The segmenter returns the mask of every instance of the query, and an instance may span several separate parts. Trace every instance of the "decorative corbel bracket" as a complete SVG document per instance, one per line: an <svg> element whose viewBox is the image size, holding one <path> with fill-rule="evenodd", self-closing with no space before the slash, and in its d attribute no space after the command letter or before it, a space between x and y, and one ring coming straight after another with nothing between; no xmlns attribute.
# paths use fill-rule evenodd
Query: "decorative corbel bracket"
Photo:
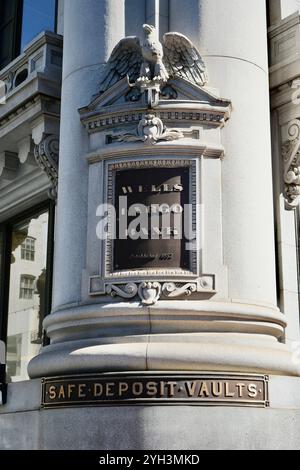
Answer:
<svg viewBox="0 0 300 470"><path fill-rule="evenodd" d="M285 183L284 193L287 209L295 209L300 203L300 119L295 119L289 123L288 132L288 140L283 143L282 150L282 154L284 169L284 185Z"/></svg>
<svg viewBox="0 0 300 470"><path fill-rule="evenodd" d="M57 135L46 135L39 144L35 146L34 153L35 159L38 165L46 174L51 183L51 186L49 190L49 196L52 200L57 198L58 181L58 171L59 149L59 139Z"/></svg>
<svg viewBox="0 0 300 470"><path fill-rule="evenodd" d="M121 283L115 283L111 282L107 283L103 282L99 276L95 276L90 279L90 295L110 295L113 297L119 297L128 300L132 300L136 297L139 297L141 304L148 306L156 304L158 301L163 299L168 300L180 299L188 297L197 292L208 293L212 294L215 293L215 279L213 275L204 275L196 281L170 282L152 281L148 281Z"/></svg>

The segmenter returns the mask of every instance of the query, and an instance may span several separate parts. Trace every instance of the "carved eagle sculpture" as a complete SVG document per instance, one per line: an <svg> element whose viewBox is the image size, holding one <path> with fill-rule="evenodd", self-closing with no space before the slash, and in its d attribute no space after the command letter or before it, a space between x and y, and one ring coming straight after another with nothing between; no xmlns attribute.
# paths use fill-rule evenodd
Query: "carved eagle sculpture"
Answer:
<svg viewBox="0 0 300 470"><path fill-rule="evenodd" d="M189 39L185 36L179 33L171 32L164 35L162 43L158 39L157 31L154 26L145 24L143 27L145 36L142 41L137 37L127 37L121 40L114 49L104 69L102 81L100 84L100 93L104 92L110 88L120 80L127 76L131 84L140 84L152 81L162 83L166 83L169 78L181 77L199 86L204 86L207 82L207 76L205 64L199 52Z"/></svg>

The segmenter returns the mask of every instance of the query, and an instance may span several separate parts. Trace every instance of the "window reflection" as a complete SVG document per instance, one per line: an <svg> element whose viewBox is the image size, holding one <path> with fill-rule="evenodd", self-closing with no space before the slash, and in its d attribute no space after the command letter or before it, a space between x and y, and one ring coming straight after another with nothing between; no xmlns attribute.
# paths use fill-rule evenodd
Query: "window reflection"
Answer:
<svg viewBox="0 0 300 470"><path fill-rule="evenodd" d="M42 320L44 316L45 302L45 281L47 254L48 216L48 212L43 212L12 227L12 235L10 281L9 293L8 331L7 346L7 381L18 381L27 379L27 365L31 358L38 354L42 340Z"/></svg>
<svg viewBox="0 0 300 470"><path fill-rule="evenodd" d="M25 241L22 243L21 248L21 259L30 260L30 261L34 261L35 253L35 239L31 237L27 237Z"/></svg>

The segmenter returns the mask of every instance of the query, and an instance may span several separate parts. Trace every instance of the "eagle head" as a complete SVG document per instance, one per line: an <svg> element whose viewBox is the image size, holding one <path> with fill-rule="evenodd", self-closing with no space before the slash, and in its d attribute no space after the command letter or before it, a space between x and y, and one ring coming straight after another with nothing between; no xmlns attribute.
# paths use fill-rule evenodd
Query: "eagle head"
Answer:
<svg viewBox="0 0 300 470"><path fill-rule="evenodd" d="M144 31L146 35L149 35L156 32L156 28L154 26L146 24L144 24L143 27Z"/></svg>

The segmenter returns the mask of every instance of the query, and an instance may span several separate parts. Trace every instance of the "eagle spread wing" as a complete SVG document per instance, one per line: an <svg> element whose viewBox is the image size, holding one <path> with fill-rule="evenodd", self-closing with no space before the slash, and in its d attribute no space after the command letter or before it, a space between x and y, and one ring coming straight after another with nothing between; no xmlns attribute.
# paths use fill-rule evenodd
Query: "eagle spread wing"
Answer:
<svg viewBox="0 0 300 470"><path fill-rule="evenodd" d="M114 49L105 67L100 85L100 93L103 93L123 78L127 76L129 77L130 82L135 82L139 76L141 65L143 61L139 37L126 37L119 42Z"/></svg>
<svg viewBox="0 0 300 470"><path fill-rule="evenodd" d="M168 33L163 36L164 62L170 77L181 77L200 86L206 85L208 79L206 70L206 66L199 52L189 39L184 35L177 33Z"/></svg>

